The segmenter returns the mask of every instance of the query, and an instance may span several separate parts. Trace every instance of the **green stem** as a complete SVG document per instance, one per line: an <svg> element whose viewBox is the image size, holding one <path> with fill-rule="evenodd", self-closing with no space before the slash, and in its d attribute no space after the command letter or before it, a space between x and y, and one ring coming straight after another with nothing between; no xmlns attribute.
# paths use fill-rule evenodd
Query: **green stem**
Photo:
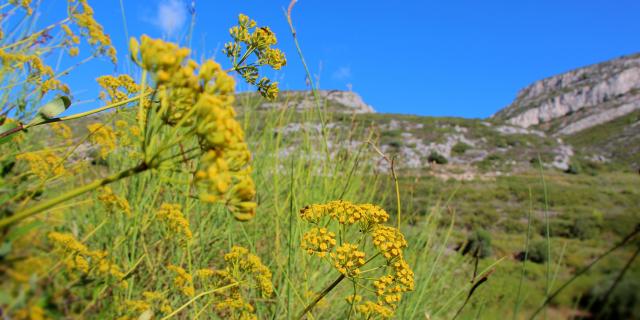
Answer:
<svg viewBox="0 0 640 320"><path fill-rule="evenodd" d="M345 278L345 274L341 274L337 279L326 288L315 298L313 302L306 306L304 310L300 313L297 319L302 319L304 315L310 311L318 302L332 290Z"/></svg>
<svg viewBox="0 0 640 320"><path fill-rule="evenodd" d="M591 269L594 265L607 256L616 250L622 247L631 241L634 237L640 233L640 224L637 224L633 232L628 235L618 244L611 248L607 251L599 256L586 266L574 274L572 278L571 278L563 284L546 298L542 305L537 309L533 313L529 318L531 320L535 319L536 316L562 291L568 286L576 279Z"/></svg>
<svg viewBox="0 0 640 320"><path fill-rule="evenodd" d="M18 222L24 219L49 209L63 202L76 197L93 190L111 183L147 170L149 168L146 163L143 162L137 166L105 178L94 181L86 185L74 189L52 199L44 201L34 206L23 211L21 211L9 217L0 220L0 228L3 228L7 226Z"/></svg>

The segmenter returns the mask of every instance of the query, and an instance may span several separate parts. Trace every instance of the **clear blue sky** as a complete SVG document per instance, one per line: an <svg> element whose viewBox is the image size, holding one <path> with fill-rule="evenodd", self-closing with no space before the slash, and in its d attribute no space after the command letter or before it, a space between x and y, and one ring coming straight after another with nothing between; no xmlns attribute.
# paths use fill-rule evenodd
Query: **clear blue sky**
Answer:
<svg viewBox="0 0 640 320"><path fill-rule="evenodd" d="M527 1L478 1L300 0L294 10L294 19L303 51L313 73L319 77L321 89L353 89L378 111L442 116L487 117L511 102L518 90L536 80L582 66L640 51L640 1L621 0L615 1L567 1L549 0ZM224 0L195 0L196 24L193 46L199 57L212 57L226 62L219 49L229 39L227 29L235 23L238 13L244 13L275 31L290 63L280 72L266 72L280 81L282 89L305 89L305 75L293 44L283 12L289 0ZM179 40L188 29L190 0L151 0L139 1L123 0L129 36L147 35ZM89 0L96 10L96 17L105 27L119 50L120 60L126 60L127 43L119 0ZM86 65L69 81L80 100L95 98L96 90L92 82L98 72L114 72L104 60ZM46 0L43 5L50 13L64 8L65 0Z"/></svg>

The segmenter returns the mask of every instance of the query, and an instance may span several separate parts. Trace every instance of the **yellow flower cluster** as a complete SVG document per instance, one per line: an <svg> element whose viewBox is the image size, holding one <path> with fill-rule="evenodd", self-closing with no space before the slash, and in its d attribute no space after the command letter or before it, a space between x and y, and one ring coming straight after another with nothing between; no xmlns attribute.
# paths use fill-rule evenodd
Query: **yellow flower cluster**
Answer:
<svg viewBox="0 0 640 320"><path fill-rule="evenodd" d="M167 225L168 229L172 232L172 236L177 236L181 240L185 242L192 239L192 232L189 225L189 221L185 217L181 211L181 207L179 204L175 204L163 203L160 208L156 213L157 217Z"/></svg>
<svg viewBox="0 0 640 320"><path fill-rule="evenodd" d="M105 160L109 154L116 148L116 136L114 132L112 127L105 124L99 123L94 123L86 126L90 133L90 141L100 147L99 151L100 155Z"/></svg>
<svg viewBox="0 0 640 320"><path fill-rule="evenodd" d="M80 43L80 38L76 35L75 35L71 29L67 24L63 24L61 27L64 32L66 36L63 41L63 44L69 48L68 54L72 57L74 57L79 55L79 48L75 46Z"/></svg>
<svg viewBox="0 0 640 320"><path fill-rule="evenodd" d="M96 79L98 83L105 91L100 91L100 98L103 100L107 100L107 94L111 103L116 103L128 99L130 95L140 91L140 86L128 75L124 74L116 77L108 75L99 77Z"/></svg>
<svg viewBox="0 0 640 320"><path fill-rule="evenodd" d="M366 263L365 256L365 252L358 250L358 246L353 244L348 243L344 243L344 244L336 248L336 250L330 254L334 264L334 267L341 273L346 276L352 277L360 275L360 267Z"/></svg>
<svg viewBox="0 0 640 320"><path fill-rule="evenodd" d="M302 249L307 251L307 253L311 255L315 254L320 257L324 257L327 253L331 251L336 244L335 232L327 231L329 230L325 228L313 228L307 232L303 235L303 239L301 245Z"/></svg>
<svg viewBox="0 0 640 320"><path fill-rule="evenodd" d="M402 256L402 249L406 247L407 243L404 237L400 231L396 228L391 227L387 226L382 226L378 225L372 230L372 234L373 244L377 247L380 252L382 252L386 259L390 260L397 257Z"/></svg>
<svg viewBox="0 0 640 320"><path fill-rule="evenodd" d="M263 297L268 297L272 295L273 291L273 286L271 281L272 275L269 269L264 265L259 257L253 254L249 253L248 249L238 246L233 246L229 253L225 254L224 259L228 264L227 271L235 271L245 275L251 276L257 283L257 287L260 291Z"/></svg>
<svg viewBox="0 0 640 320"><path fill-rule="evenodd" d="M263 298L269 298L273 293L273 286L271 280L272 276L269 270L256 255L251 254L246 248L234 246L229 253L225 254L224 258L226 265L224 269L220 270L203 269L199 270L195 273L202 283L206 284L205 287L216 288L220 288L226 286L231 286L230 288L215 293L213 300L215 310L219 317L227 319L257 319L255 313L255 309L248 301L251 289L257 289Z"/></svg>
<svg viewBox="0 0 640 320"><path fill-rule="evenodd" d="M377 319L375 318L388 319L392 317L395 311L391 309L370 301L367 301L361 304L356 307L356 312L360 314L364 319Z"/></svg>
<svg viewBox="0 0 640 320"><path fill-rule="evenodd" d="M118 142L121 146L129 146L133 145L136 140L141 136L141 131L137 124L129 125L128 121L122 120L117 120L115 123L116 129L117 127L116 134Z"/></svg>
<svg viewBox="0 0 640 320"><path fill-rule="evenodd" d="M89 44L95 47L98 53L105 55L110 58L113 63L117 63L116 51L112 44L110 37L104 33L103 27L94 19L94 10L87 2L87 0L68 0L70 5L70 17L80 29L82 34L87 37Z"/></svg>
<svg viewBox="0 0 640 320"><path fill-rule="evenodd" d="M360 303L364 298L360 296L351 296L347 298L349 303L358 304L355 310L365 318L389 318L394 314L403 293L414 290L414 273L404 259L403 251L407 246L407 242L401 232L396 228L384 225L389 218L388 213L380 207L370 204L354 204L350 202L340 200L326 203L307 206L300 211L301 218L306 221L318 226L313 228L303 235L301 248L311 254L318 252L324 254L329 253L334 268L338 270L342 275L352 278L356 281L371 281L375 295L374 301L368 300ZM377 278L367 277L362 277L360 268L369 262L376 263L374 259L380 255L384 260L381 265L366 271L380 270L384 273ZM347 229L352 226L356 226L363 234L357 242L346 242L349 233ZM340 237L342 245L334 248L331 244L336 242L334 233L328 230L332 225L340 227ZM364 249L368 240L373 244L374 252L371 259L366 261Z"/></svg>
<svg viewBox="0 0 640 320"><path fill-rule="evenodd" d="M43 308L39 306L35 305L29 305L24 308L18 310L12 315L10 315L9 319L18 320L39 320L52 319L45 316L45 312Z"/></svg>
<svg viewBox="0 0 640 320"><path fill-rule="evenodd" d="M51 150L43 149L45 150L34 152L29 152L21 154L16 157L19 160L25 161L29 164L30 171L41 179L44 179L56 177L64 175L66 172L62 159Z"/></svg>
<svg viewBox="0 0 640 320"><path fill-rule="evenodd" d="M9 0L9 4L10 3L14 5L19 6L26 10L28 15L30 15L33 13L33 9L30 6L32 0Z"/></svg>
<svg viewBox="0 0 640 320"><path fill-rule="evenodd" d="M235 70L249 83L257 86L260 93L265 97L269 99L276 99L279 90L277 82L271 82L268 78L263 77L258 81L259 73L258 68L264 66L269 66L275 70L279 70L286 65L286 58L283 51L271 47L277 43L277 39L274 33L267 27L257 27L256 22L244 14L240 14L238 18L238 25L230 28L229 32L233 41L225 44L225 53L232 61ZM253 52L257 58L253 63L246 63L247 59Z"/></svg>
<svg viewBox="0 0 640 320"><path fill-rule="evenodd" d="M70 127L65 124L61 122L55 122L50 124L51 128L60 138L64 140L66 144L70 145L73 143L72 138L72 131Z"/></svg>
<svg viewBox="0 0 640 320"><path fill-rule="evenodd" d="M109 186L104 186L106 187L101 188L100 193L98 196L98 200L104 203L107 209L111 213L122 212L127 216L131 216L131 209L129 203L126 199L115 194Z"/></svg>
<svg viewBox="0 0 640 320"><path fill-rule="evenodd" d="M348 201L338 200L322 204L316 204L305 207L300 212L301 218L309 222L316 223L324 217L328 217L342 224L346 224L351 225L356 223L360 223L362 230L366 232L370 230L375 225L386 222L389 218L388 213L383 209L377 206L369 204L354 204Z"/></svg>
<svg viewBox="0 0 640 320"><path fill-rule="evenodd" d="M51 232L48 236L49 240L54 244L56 250L64 260L65 264L70 271L76 270L87 276L92 276L96 278L113 278L119 281L120 285L126 289L128 283L124 279L125 275L117 265L108 260L106 251L91 250L79 241L72 235L68 233Z"/></svg>
<svg viewBox="0 0 640 320"><path fill-rule="evenodd" d="M138 300L126 300L122 308L124 312L138 316L142 313L149 310L154 311L159 311L160 313L167 314L171 313L173 310L168 300L163 293L158 292L154 291L144 291L142 294L143 298ZM130 318L124 315L121 319ZM133 319L138 319L138 317L134 317Z"/></svg>
<svg viewBox="0 0 640 320"><path fill-rule="evenodd" d="M194 60L187 60L189 50L161 40L142 36L140 44L133 38L130 45L134 60L143 68L151 73L158 85L159 111L160 115L167 124L173 126L191 127L198 139L203 153L200 163L200 168L195 175L199 185L202 189L201 200L208 202L224 201L238 220L245 220L252 218L255 214L255 185L250 177L251 169L250 164L251 156L244 138L244 130L235 118L236 114L233 108L235 85L233 78L223 71L219 64L211 60L206 61L200 67Z"/></svg>
<svg viewBox="0 0 640 320"><path fill-rule="evenodd" d="M170 265L166 268L177 274L174 278L174 283L184 295L190 297L194 296L195 292L195 288L193 282L193 276L180 266Z"/></svg>
<svg viewBox="0 0 640 320"><path fill-rule="evenodd" d="M12 69L23 70L26 64L29 66L29 74L27 77L27 82L36 85L39 89L41 96L52 90L60 90L69 95L69 88L58 79L56 78L52 68L44 63L38 55L29 55L21 53L16 53L6 52L0 48L0 60L5 68Z"/></svg>

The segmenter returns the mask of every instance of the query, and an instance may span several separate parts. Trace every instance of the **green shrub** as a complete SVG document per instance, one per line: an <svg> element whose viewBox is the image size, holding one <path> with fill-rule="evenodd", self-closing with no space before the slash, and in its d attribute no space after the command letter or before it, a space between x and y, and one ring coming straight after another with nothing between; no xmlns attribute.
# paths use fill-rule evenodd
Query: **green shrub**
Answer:
<svg viewBox="0 0 640 320"><path fill-rule="evenodd" d="M483 229L479 229L473 233L469 236L465 245L462 252L463 255L471 254L475 257L481 258L485 258L490 256L492 252L491 241L491 236L489 232Z"/></svg>
<svg viewBox="0 0 640 320"><path fill-rule="evenodd" d="M546 240L539 240L534 242L533 242L529 248L528 253L528 260L537 263L545 263L548 259L547 243Z"/></svg>
<svg viewBox="0 0 640 320"><path fill-rule="evenodd" d="M577 163L570 163L569 166L565 171L566 173L571 174L580 174L582 171L581 165L580 164L576 162Z"/></svg>
<svg viewBox="0 0 640 320"><path fill-rule="evenodd" d="M577 238L582 240L591 239L597 237L599 232L599 229L596 221L588 217L578 217L575 221L570 230L572 238Z"/></svg>
<svg viewBox="0 0 640 320"><path fill-rule="evenodd" d="M613 283L613 278L607 281L599 282L586 293L579 301L580 306L588 310L598 319L640 319L640 282L637 275L629 274L609 293Z"/></svg>
<svg viewBox="0 0 640 320"><path fill-rule="evenodd" d="M452 151L454 154L461 155L471 148L471 146L470 145L463 142L458 142L452 147Z"/></svg>
<svg viewBox="0 0 640 320"><path fill-rule="evenodd" d="M432 151L428 158L429 163L430 162L434 162L438 164L447 164L448 162L447 158L435 151Z"/></svg>

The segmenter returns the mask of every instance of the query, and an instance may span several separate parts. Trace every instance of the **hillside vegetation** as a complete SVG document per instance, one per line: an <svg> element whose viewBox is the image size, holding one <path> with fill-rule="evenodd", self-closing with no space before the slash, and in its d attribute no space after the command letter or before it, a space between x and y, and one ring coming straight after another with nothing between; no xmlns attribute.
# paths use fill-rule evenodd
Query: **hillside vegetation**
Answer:
<svg viewBox="0 0 640 320"><path fill-rule="evenodd" d="M377 113L355 93L338 91L280 92L277 82L262 76L265 70L286 67L286 55L277 48L276 34L243 14L229 31L230 40L223 49L231 67L225 69L213 59L191 60L198 53L175 43L145 36L130 39L129 52L133 74L96 75L102 89L92 110L80 112L67 87L53 70L47 54L57 53L68 74L80 66L78 54L89 60L104 58L117 65L116 50L86 0L71 1L56 24L40 30L30 1L3 3L3 30L19 30L1 34L3 105L0 120L0 314L9 319L413 319L530 318L561 319L573 317L640 318L640 264L635 260L639 252L640 193L636 145L639 119L636 111L563 135L556 123L520 125L507 115L484 119L442 118ZM611 68L591 68L588 74L594 87L610 76L597 76L597 70L627 77L636 64L615 62ZM256 93L236 93L237 80L255 86ZM517 107L498 115L524 112ZM529 96L533 89L527 89L519 97Z"/></svg>

